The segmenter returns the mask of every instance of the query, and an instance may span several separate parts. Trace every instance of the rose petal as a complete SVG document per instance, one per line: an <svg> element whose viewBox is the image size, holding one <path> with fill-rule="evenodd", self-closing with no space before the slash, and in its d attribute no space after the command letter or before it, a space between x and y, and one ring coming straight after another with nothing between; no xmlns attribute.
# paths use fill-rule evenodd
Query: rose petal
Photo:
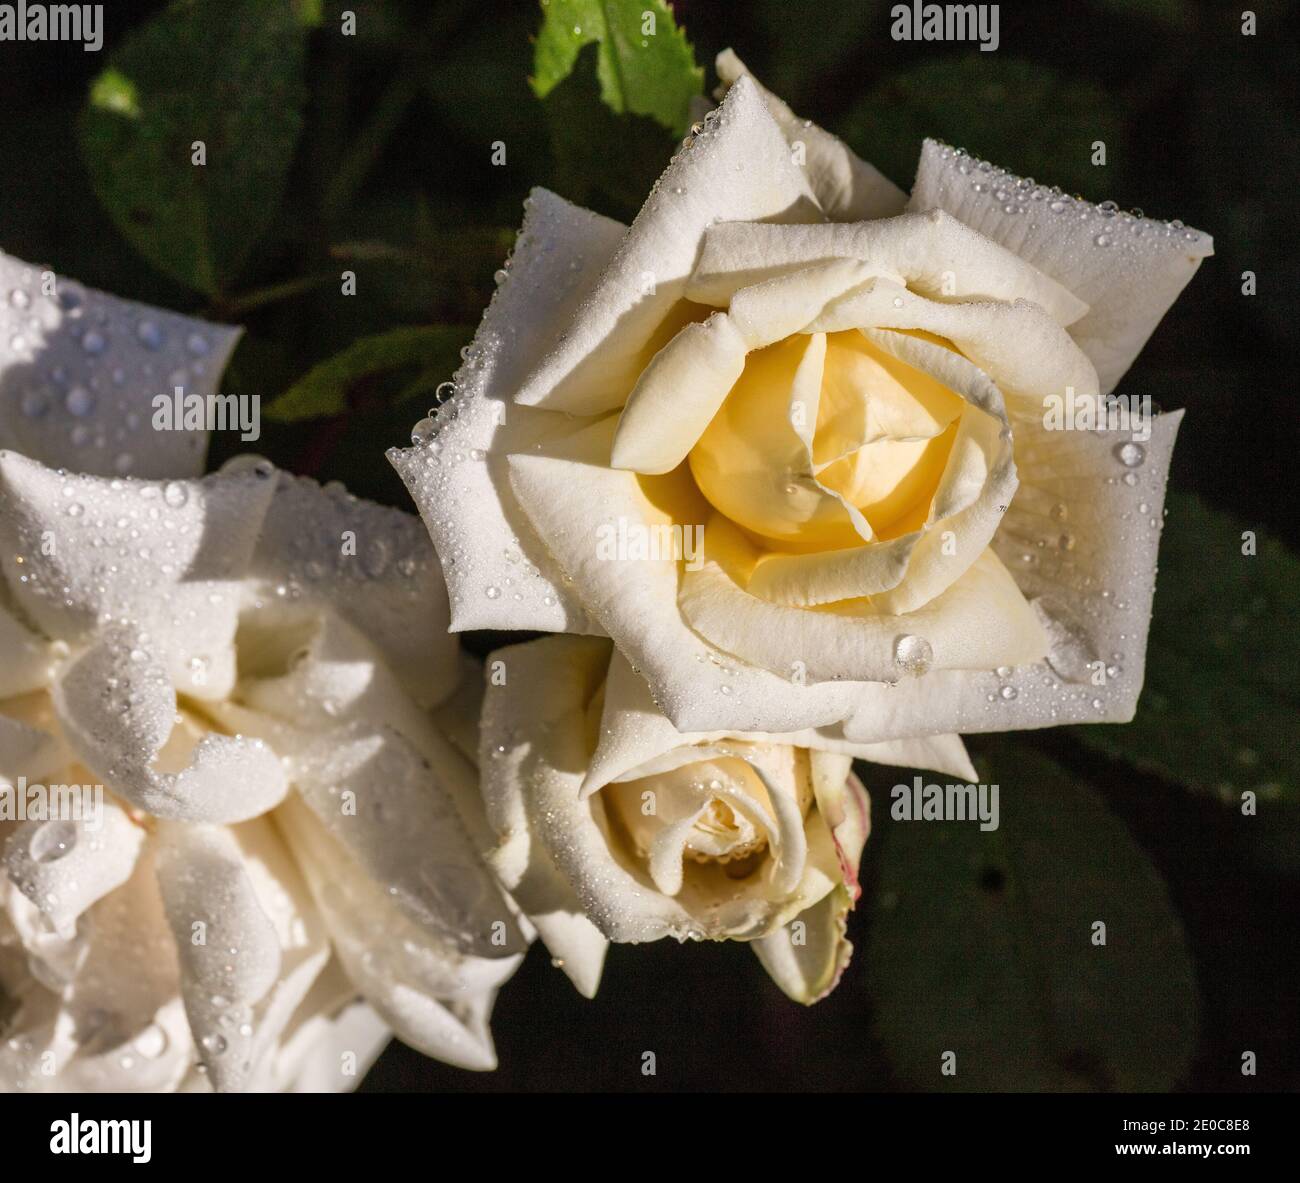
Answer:
<svg viewBox="0 0 1300 1183"><path fill-rule="evenodd" d="M961 170L969 167L969 158L933 140L925 140L909 208L915 210L944 209L969 226L1011 250L1091 305L1088 314L1071 326L1071 334L1096 367L1103 394L1112 391L1204 258L1213 253L1213 239L1204 233L1143 218L1115 215L1087 202L1070 200L1040 189L1041 196L1008 215L996 195L998 189L1030 190L1020 179L1001 171L980 175L981 192Z"/></svg>
<svg viewBox="0 0 1300 1183"><path fill-rule="evenodd" d="M282 587L301 600L325 604L363 630L382 652L388 665L423 705L433 705L449 696L455 689L457 641L448 635L449 613L446 590L436 554L418 517L361 500L334 486L322 489L316 482L280 473L251 564L251 575L263 582L265 595L276 595Z"/></svg>
<svg viewBox="0 0 1300 1183"><path fill-rule="evenodd" d="M220 698L226 694L234 680L233 640L239 608L237 581L245 574L275 483L250 473L162 484L62 475L14 453L0 453L0 566L21 608L51 636L71 642L92 635L102 620L125 619L149 635L178 687L197 698Z"/></svg>
<svg viewBox="0 0 1300 1183"><path fill-rule="evenodd" d="M753 949L763 967L778 987L794 1001L810 1005L824 998L835 989L852 956L853 947L847 938L847 915L853 905L844 887L837 887L785 926L753 943Z"/></svg>
<svg viewBox="0 0 1300 1183"><path fill-rule="evenodd" d="M804 163L810 184L822 208L833 221L852 221L890 216L901 212L907 195L871 165L860 158L839 139L807 120L801 120L778 98L761 86L734 52L727 48L714 61L723 87L732 88L744 77L752 82L789 143L804 145Z"/></svg>
<svg viewBox="0 0 1300 1183"><path fill-rule="evenodd" d="M82 817L25 821L14 829L4 846L4 862L9 878L48 918L53 927L66 938L73 934L78 916L131 877L144 840L144 831L130 822L125 813L114 804L101 800L97 809L92 804Z"/></svg>
<svg viewBox="0 0 1300 1183"><path fill-rule="evenodd" d="M679 732L655 704L649 686L619 650L612 651L605 684L597 750L591 758L581 792L584 799L610 782L626 779L636 770L686 743L709 743L726 737L760 743L782 743L814 750L814 761L824 751L889 765L929 769L974 781L975 774L959 735L945 735L875 744L856 744L844 739L838 728L808 729L776 735L758 732Z"/></svg>
<svg viewBox="0 0 1300 1183"><path fill-rule="evenodd" d="M171 395L177 384L205 399L218 391L219 380L243 330L201 321L100 293L0 253L0 450L11 449L52 467L107 476L133 475L152 479L196 477L203 471L207 442L207 430L155 430L153 399Z"/></svg>
<svg viewBox="0 0 1300 1183"><path fill-rule="evenodd" d="M572 433L575 425L564 416L517 406L510 401L526 370L566 325L623 238L625 226L566 202L542 188L532 193L509 271L486 312L465 364L456 376L457 394L438 412L436 437L424 446L387 453L415 500L441 557L451 600L453 629L510 628L587 631L586 614L557 573L548 552L514 501L502 472L511 451L529 451Z"/></svg>
<svg viewBox="0 0 1300 1183"><path fill-rule="evenodd" d="M753 82L743 78L733 87L716 114L716 123L671 162L593 291L578 310L568 331L515 396L518 403L583 415L605 412L621 406L644 366L661 343L655 337L684 294L705 227L719 220L819 221L822 217L803 174L791 160L788 147Z"/></svg>
<svg viewBox="0 0 1300 1183"><path fill-rule="evenodd" d="M218 1092L243 1091L254 1072L254 1011L275 985L281 970L281 949L276 931L257 897L235 838L222 827L162 824L158 832L158 880L181 967L181 991L200 1056Z"/></svg>
<svg viewBox="0 0 1300 1183"><path fill-rule="evenodd" d="M110 785L114 792L156 817L201 822L234 822L257 816L280 802L288 788L278 757L259 740L211 734L203 736L178 772L160 772L153 766L172 732L176 708L176 694L160 664L144 649L142 636L131 628L103 629L100 639L65 668L51 695L64 736L77 755Z"/></svg>
<svg viewBox="0 0 1300 1183"><path fill-rule="evenodd" d="M666 473L682 461L708 425L744 369L747 344L730 317L717 312L705 322L689 324L658 352L641 374L620 417L611 458L611 466L646 473Z"/></svg>
<svg viewBox="0 0 1300 1183"><path fill-rule="evenodd" d="M497 1064L487 1020L497 988L516 968L523 955L498 949L496 958L468 956L412 922L387 897L381 885L362 872L309 808L292 797L277 814L330 931L336 953L362 994L401 1039L426 1054L463 1068L488 1071ZM503 907L501 921L509 919Z"/></svg>
<svg viewBox="0 0 1300 1183"><path fill-rule="evenodd" d="M356 1088L393 1038L393 1032L375 1010L366 1002L354 1002L345 1006L335 1015L324 1015L313 1011L292 1042L280 1055L280 1090L297 1093L331 1093L351 1091Z"/></svg>
<svg viewBox="0 0 1300 1183"><path fill-rule="evenodd" d="M866 222L835 222L812 225L780 225L758 222L727 222L706 229L702 252L687 287L688 299L724 308L736 292L755 283L832 260L858 260L869 265L874 274L894 279L929 299L955 301L1028 299L1040 305L1060 325L1069 326L1088 313L1088 305L1065 287L1005 247L975 231L940 209Z"/></svg>
<svg viewBox="0 0 1300 1183"><path fill-rule="evenodd" d="M1046 653L1046 640L1036 616L992 551L987 551L939 596L909 613L896 615L876 609L870 601L851 601L826 612L774 604L746 591L720 561L711 558L697 571L684 571L679 603L685 620L700 636L740 659L784 676L798 672L811 681L894 681L899 675L895 649L900 636L923 636L933 649L932 669L979 669L1032 662ZM740 533L720 520L710 524L710 555L716 553L715 540L728 538L743 546Z"/></svg>

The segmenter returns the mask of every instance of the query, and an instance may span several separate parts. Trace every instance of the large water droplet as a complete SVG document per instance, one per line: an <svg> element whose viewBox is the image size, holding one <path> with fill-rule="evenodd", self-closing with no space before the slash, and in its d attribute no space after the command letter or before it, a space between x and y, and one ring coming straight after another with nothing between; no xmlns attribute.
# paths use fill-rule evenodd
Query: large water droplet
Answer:
<svg viewBox="0 0 1300 1183"><path fill-rule="evenodd" d="M51 820L44 823L31 838L29 845L30 858L39 863L48 863L53 862L65 856L75 847L77 839L77 828L74 822L67 820Z"/></svg>
<svg viewBox="0 0 1300 1183"><path fill-rule="evenodd" d="M1133 441L1127 441L1116 446L1114 453L1120 463L1130 468L1136 468L1144 462L1146 455L1144 447L1140 444Z"/></svg>
<svg viewBox="0 0 1300 1183"><path fill-rule="evenodd" d="M894 648L894 659L897 666L909 675L918 676L927 672L933 660L933 650L929 641L920 636L908 634L896 638Z"/></svg>

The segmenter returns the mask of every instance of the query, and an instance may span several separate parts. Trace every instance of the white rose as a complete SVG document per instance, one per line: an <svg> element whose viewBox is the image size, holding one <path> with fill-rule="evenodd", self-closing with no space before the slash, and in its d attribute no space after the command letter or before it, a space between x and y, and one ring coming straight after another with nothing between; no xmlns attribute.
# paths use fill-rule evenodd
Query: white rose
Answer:
<svg viewBox="0 0 1300 1183"><path fill-rule="evenodd" d="M971 782L976 776L956 735L872 745L834 742L812 731L781 735L679 732L654 706L645 683L605 639L554 636L494 652L481 729L482 792L499 843L488 859L557 961L584 996L596 993L608 941L640 943L663 938L749 941L778 986L798 1002L813 1003L832 991L850 958L845 917L860 893L856 872L871 820L867 793L851 772L852 759L939 769Z"/></svg>
<svg viewBox="0 0 1300 1183"><path fill-rule="evenodd" d="M447 567L454 629L534 629L608 635L646 680L663 713L681 730L782 733L812 728L855 742L1130 718L1141 686L1165 480L1179 414L1158 416L1141 444L1122 432L1049 431L1044 412L1054 398L1095 413L1211 246L1208 236L1066 198L927 140L910 200L828 133L797 119L725 53L717 66L729 89L719 108L673 160L630 228L535 190L506 278L488 310L448 405L415 430L417 446L390 456L416 499Z"/></svg>
<svg viewBox="0 0 1300 1183"><path fill-rule="evenodd" d="M56 472L38 460L105 473L193 474L202 468L206 431L152 431L148 402L168 369L201 391L214 389L235 334L59 281L53 294L42 289L39 270L0 256L5 316L18 314L30 356L4 355L1 437L36 459L0 451L0 844L6 876L0 887L0 1090L352 1089L393 1033L423 1052L470 1069L496 1065L488 1021L496 990L516 968L526 943L519 921L475 852L487 838L473 761L477 674L456 653L438 561L418 521L245 458L202 480L146 481Z"/></svg>

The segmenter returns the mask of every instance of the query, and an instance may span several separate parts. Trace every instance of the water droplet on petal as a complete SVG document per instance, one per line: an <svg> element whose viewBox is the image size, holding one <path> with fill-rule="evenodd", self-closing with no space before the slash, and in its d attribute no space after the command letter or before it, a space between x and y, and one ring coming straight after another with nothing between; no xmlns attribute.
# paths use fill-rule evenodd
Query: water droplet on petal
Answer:
<svg viewBox="0 0 1300 1183"><path fill-rule="evenodd" d="M29 844L29 855L36 863L48 863L53 862L65 856L75 847L77 839L77 827L73 821L56 819L45 822L33 835Z"/></svg>
<svg viewBox="0 0 1300 1183"><path fill-rule="evenodd" d="M97 401L94 392L83 386L77 385L70 388L64 398L64 405L69 414L79 418L85 418L93 412Z"/></svg>
<svg viewBox="0 0 1300 1183"><path fill-rule="evenodd" d="M139 322L136 329L137 339L144 348L151 351L156 351L162 347L165 339L163 331L157 323L152 320L146 319Z"/></svg>
<svg viewBox="0 0 1300 1183"><path fill-rule="evenodd" d="M1116 446L1114 453L1118 460L1127 467L1132 468L1139 467L1145 461L1146 452L1142 445L1133 441L1127 441Z"/></svg>
<svg viewBox="0 0 1300 1183"><path fill-rule="evenodd" d="M928 671L933 660L933 649L929 641L917 635L906 634L896 638L894 648L894 658L896 665L906 673L915 676L922 675Z"/></svg>

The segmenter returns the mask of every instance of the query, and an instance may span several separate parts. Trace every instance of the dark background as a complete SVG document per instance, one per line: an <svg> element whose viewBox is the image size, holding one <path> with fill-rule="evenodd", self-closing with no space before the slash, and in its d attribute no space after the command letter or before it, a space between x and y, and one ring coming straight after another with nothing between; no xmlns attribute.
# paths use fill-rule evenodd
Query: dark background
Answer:
<svg viewBox="0 0 1300 1183"><path fill-rule="evenodd" d="M712 55L729 45L798 112L836 131L904 188L910 184L921 136L934 135L1039 181L1210 231L1217 246L1120 388L1189 411L1174 458L1172 483L1294 548L1300 540L1293 488L1297 435L1297 128L1298 28L1293 4L1257 2L1258 36L1240 35L1241 6L1167 0L1002 3L999 48L891 41L889 5L863 0L681 0L673 5L713 86ZM257 250L231 288L201 297L140 259L99 204L79 152L76 127L89 82L121 39L163 5L108 3L106 53L65 46L0 45L0 248L121 295L249 326L228 376L229 389L272 396L359 336L407 323L475 324L512 238L526 191L538 182L626 219L671 152L674 137L646 121L626 120L591 137L599 172L557 147L551 116L526 85L540 12L533 3L357 1L360 35L349 43L318 30L309 44L307 117L283 200ZM836 994L809 1010L784 999L741 945L612 947L598 1001L583 1001L538 945L502 994L492 1020L502 1068L480 1076L445 1067L394 1043L365 1081L363 1089L547 1090L886 1089L932 1086L892 1070L868 992L868 947L890 825L880 805L864 864L866 895L850 926L858 953ZM1093 785L1164 877L1187 936L1200 999L1200 1037L1179 1086L1193 1090L1294 1089L1299 1084L1300 839L1293 798L1265 844L1220 793L1189 791L1165 765L1143 770L1074 729L1029 734L1022 741ZM382 382L350 388L348 415L269 428L259 448L286 468L345 480L355 492L409 508L403 488L381 457L425 411L428 395L393 405ZM367 298L340 301L336 284L265 299L276 284L355 267ZM1219 594L1208 567L1180 570L1156 603L1186 605ZM1284 588L1251 627L1295 642L1294 588ZM1076 1087L1115 1088L1108 1066L1081 1053L1066 1066ZM1298 692L1295 680L1267 727L1295 748ZM1003 887L996 874L973 867L994 904ZM1240 1075L1242 1050L1259 1054L1259 1077ZM508 167L491 167L491 141L509 144ZM1092 140L1107 141L1106 167L1089 163ZM643 1051L657 1053L657 1076L640 1075ZM1258 296L1241 295L1244 270L1257 273ZM1000 741L973 739L972 752L988 758ZM911 778L871 770L869 787ZM1232 666L1204 672L1232 687Z"/></svg>

